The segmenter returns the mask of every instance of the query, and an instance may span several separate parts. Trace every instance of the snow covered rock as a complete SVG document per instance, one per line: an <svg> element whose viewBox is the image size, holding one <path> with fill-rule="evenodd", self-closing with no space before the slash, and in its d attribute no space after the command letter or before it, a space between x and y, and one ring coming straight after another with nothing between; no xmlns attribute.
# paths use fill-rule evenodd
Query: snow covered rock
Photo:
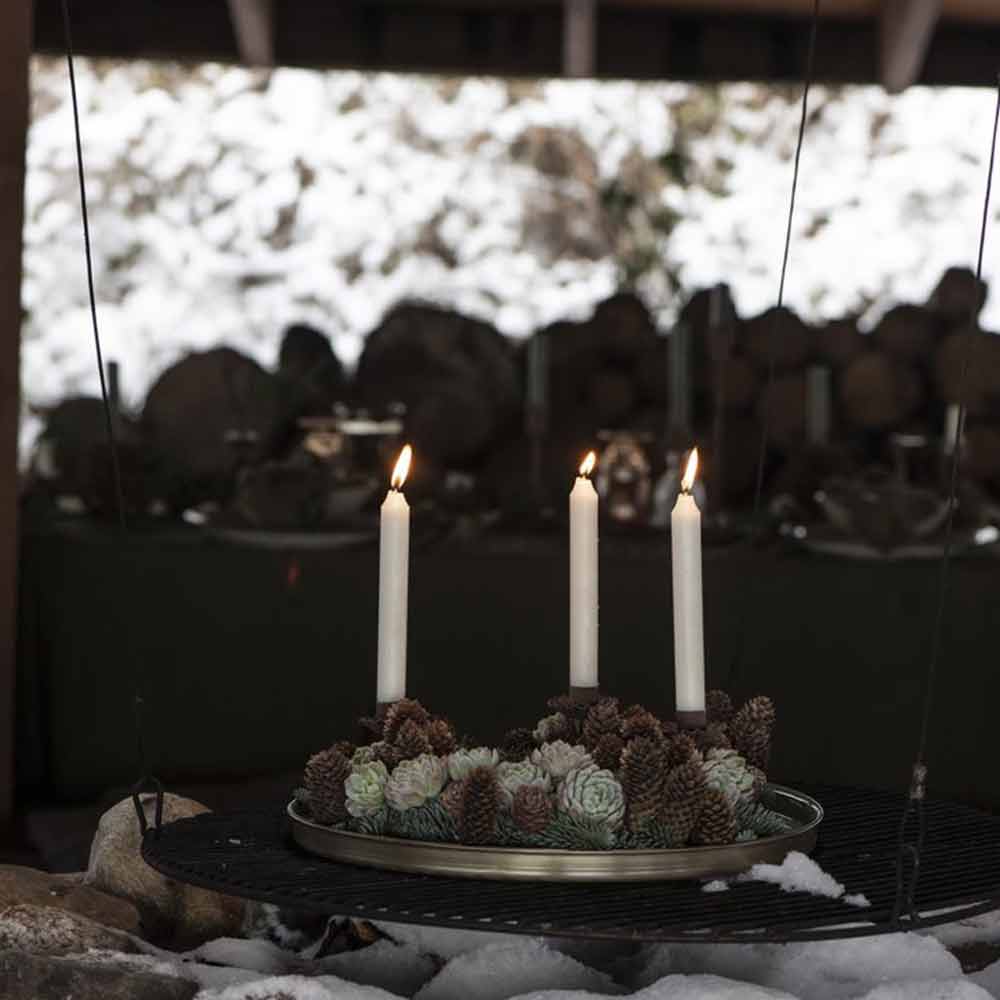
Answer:
<svg viewBox="0 0 1000 1000"><path fill-rule="evenodd" d="M191 1000L198 988L195 984L175 977L119 968L100 968L78 960L29 955L22 952L0 951L0 995L6 1000L138 1000Z"/></svg>
<svg viewBox="0 0 1000 1000"><path fill-rule="evenodd" d="M140 854L141 835L132 800L128 798L118 803L101 817L91 849L86 884L133 902L140 912L144 929L151 938L180 947L196 946L204 941L237 934L244 923L245 907L243 901L206 890L173 882L146 864ZM163 818L166 823L208 811L202 804L168 793L164 798ZM148 820L153 822L154 796L144 795L143 804Z"/></svg>
<svg viewBox="0 0 1000 1000"><path fill-rule="evenodd" d="M56 875L26 867L0 864L0 913L8 907L21 904L52 907L73 912L103 925L132 934L138 934L140 930L140 918L137 910L131 903L82 884L83 874Z"/></svg>
<svg viewBox="0 0 1000 1000"><path fill-rule="evenodd" d="M951 980L961 976L960 963L934 939L911 934L895 934L861 939L779 945L771 944L737 945L660 945L647 948L638 962L638 971L631 979L635 986L648 986L671 973L711 974L784 991L807 1000L853 1000L879 985L927 980Z"/></svg>
<svg viewBox="0 0 1000 1000"><path fill-rule="evenodd" d="M84 952L90 949L111 949L124 952L135 951L135 946L130 938L121 932L107 928L87 918L71 912L49 907L26 904L7 908L0 915L0 949L11 949L39 955L64 955Z"/></svg>
<svg viewBox="0 0 1000 1000"><path fill-rule="evenodd" d="M354 983L378 987L403 996L411 996L433 977L437 970L437 965L429 956L422 954L409 945L400 945L388 940L381 940L363 949L343 952L323 959L316 963L317 968Z"/></svg>
<svg viewBox="0 0 1000 1000"><path fill-rule="evenodd" d="M966 980L949 980L945 981L903 982L878 987L856 1000L991 1000L991 995L980 987Z"/></svg>
<svg viewBox="0 0 1000 1000"><path fill-rule="evenodd" d="M289 976L263 979L250 984L232 986L216 990L205 990L197 995L197 1000L399 1000L399 997L376 988L347 983L334 977L309 978L301 976Z"/></svg>
<svg viewBox="0 0 1000 1000"><path fill-rule="evenodd" d="M616 995L625 992L606 975L590 969L566 955L554 951L541 942L529 939L513 944L494 944L455 958L416 995L416 1000L463 1000L474 997L478 1000L504 1000L534 991L553 989L586 991L595 996Z"/></svg>

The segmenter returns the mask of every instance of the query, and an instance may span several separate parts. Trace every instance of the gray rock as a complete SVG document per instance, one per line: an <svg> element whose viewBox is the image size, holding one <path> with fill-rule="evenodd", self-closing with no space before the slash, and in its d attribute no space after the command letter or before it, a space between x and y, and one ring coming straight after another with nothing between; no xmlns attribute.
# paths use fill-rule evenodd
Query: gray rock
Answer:
<svg viewBox="0 0 1000 1000"><path fill-rule="evenodd" d="M0 949L14 949L24 952L48 956L81 953L93 949L103 949L124 952L133 952L137 950L131 939L121 932L107 928L79 914L46 906L23 904L6 908L0 915Z"/></svg>
<svg viewBox="0 0 1000 1000"><path fill-rule="evenodd" d="M73 912L105 926L133 934L140 934L140 917L137 909L132 903L87 886L83 885L83 873L68 875L56 875L21 866L0 865L0 912L12 906L27 904L52 907Z"/></svg>
<svg viewBox="0 0 1000 1000"><path fill-rule="evenodd" d="M141 835L132 800L125 798L102 816L92 845L86 880L89 886L131 901L140 911L144 931L152 940L181 949L192 948L215 938L238 936L243 926L246 908L242 900L172 881L146 864L140 854ZM163 823L208 812L206 807L192 800L168 794L164 798ZM155 800L151 794L142 797L147 818L152 824Z"/></svg>
<svg viewBox="0 0 1000 1000"><path fill-rule="evenodd" d="M122 969L99 967L70 959L46 957L8 950L0 952L0 996L7 1000L136 1000L190 1000L198 991L197 984L178 978Z"/></svg>

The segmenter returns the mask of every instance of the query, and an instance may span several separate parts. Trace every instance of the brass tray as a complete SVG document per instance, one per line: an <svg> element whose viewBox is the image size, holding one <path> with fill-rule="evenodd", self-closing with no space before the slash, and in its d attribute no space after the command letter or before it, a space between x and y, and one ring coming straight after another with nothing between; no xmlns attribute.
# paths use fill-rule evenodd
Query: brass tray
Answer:
<svg viewBox="0 0 1000 1000"><path fill-rule="evenodd" d="M536 848L481 847L428 842L347 832L322 826L298 814L293 801L287 808L293 841L307 852L344 863L410 873L498 880L523 880L548 882L641 881L697 879L736 875L759 863L780 863L792 850L807 853L813 851L824 812L820 804L808 796L779 785L767 785L762 797L764 804L799 824L796 829L784 834L731 845L672 849L635 849L579 851Z"/></svg>

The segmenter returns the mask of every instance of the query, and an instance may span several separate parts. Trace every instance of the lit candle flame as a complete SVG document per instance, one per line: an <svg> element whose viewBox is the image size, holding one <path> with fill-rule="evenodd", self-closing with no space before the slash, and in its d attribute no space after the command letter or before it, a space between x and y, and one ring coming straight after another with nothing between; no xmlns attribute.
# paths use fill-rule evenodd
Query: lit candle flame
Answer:
<svg viewBox="0 0 1000 1000"><path fill-rule="evenodd" d="M412 448L408 443L402 450L394 467L391 478L391 488L395 490L401 488L405 482L409 471L412 459Z"/></svg>
<svg viewBox="0 0 1000 1000"><path fill-rule="evenodd" d="M681 488L684 493L689 493L693 487L698 467L698 451L695 447L691 452L688 459L685 471L681 484Z"/></svg>
<svg viewBox="0 0 1000 1000"><path fill-rule="evenodd" d="M593 471L595 467L597 459L596 453L594 451L590 451L586 456L582 462L579 469L579 475L582 477L588 477Z"/></svg>

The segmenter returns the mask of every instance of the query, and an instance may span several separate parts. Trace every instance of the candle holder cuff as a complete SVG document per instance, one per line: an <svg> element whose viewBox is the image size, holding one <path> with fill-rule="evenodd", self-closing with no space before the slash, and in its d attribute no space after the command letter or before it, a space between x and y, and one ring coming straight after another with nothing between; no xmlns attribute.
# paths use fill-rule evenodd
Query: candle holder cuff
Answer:
<svg viewBox="0 0 1000 1000"><path fill-rule="evenodd" d="M695 730L704 729L707 724L707 714L705 710L677 710L675 718L678 725L681 729L690 730Z"/></svg>

